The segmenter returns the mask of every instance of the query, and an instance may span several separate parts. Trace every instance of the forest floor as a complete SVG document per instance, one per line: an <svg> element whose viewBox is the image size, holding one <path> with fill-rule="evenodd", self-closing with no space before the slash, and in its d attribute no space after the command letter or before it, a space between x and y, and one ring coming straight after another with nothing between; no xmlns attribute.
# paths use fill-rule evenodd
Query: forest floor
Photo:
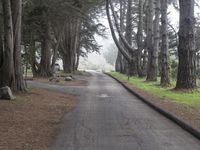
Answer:
<svg viewBox="0 0 200 150"><path fill-rule="evenodd" d="M32 80L36 82L44 83L56 85L67 86L87 86L88 84L89 83L85 80L76 79L72 81L66 81L65 82L64 77L59 77L59 80L61 81L57 82L50 82L49 79L43 78L33 78Z"/></svg>
<svg viewBox="0 0 200 150"><path fill-rule="evenodd" d="M42 89L32 89L26 94L17 96L17 99L14 101L6 101L2 100L0 107L0 149L5 150L47 150L52 145L56 135L58 133L62 119L65 113L71 111L75 106L77 102L78 97L74 95L55 92L49 91Z"/></svg>
<svg viewBox="0 0 200 150"><path fill-rule="evenodd" d="M199 102L200 93L199 91L186 93L184 92L178 92L173 90L172 91L173 87L164 88L160 86L159 87L159 82L145 82L145 79L134 77L132 77L128 80L127 76L116 72L111 72L108 74L110 74L118 79L138 93L148 100L152 102L163 109L175 115L186 122L190 124L195 128L200 130L200 100Z"/></svg>
<svg viewBox="0 0 200 150"><path fill-rule="evenodd" d="M42 83L52 84L54 85L69 86L86 86L88 85L88 81L83 78L86 77L90 77L91 75L91 73L84 71L75 71L74 73L70 74L63 73L62 71L61 71L57 73L57 77L59 80L59 82L53 81L49 81L49 79L47 78L41 78L33 77L32 73L29 69L28 75L29 76L25 77L28 82L28 80ZM65 81L65 77L70 75L73 76L75 79L71 81Z"/></svg>

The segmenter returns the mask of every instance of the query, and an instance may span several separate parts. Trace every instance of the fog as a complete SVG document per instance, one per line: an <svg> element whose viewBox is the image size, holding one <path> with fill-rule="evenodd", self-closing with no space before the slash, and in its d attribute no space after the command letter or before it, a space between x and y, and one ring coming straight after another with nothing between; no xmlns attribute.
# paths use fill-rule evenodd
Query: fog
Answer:
<svg viewBox="0 0 200 150"><path fill-rule="evenodd" d="M100 67L98 68L101 70L107 69L112 70L114 69L114 66L109 65L106 61L103 55L104 52L109 50L108 47L114 43L113 38L112 40L111 34L109 29L109 25L107 20L105 16L104 15L102 19L100 19L100 22L106 26L108 28L106 32L107 38L108 39L101 38L103 37L96 36L96 39L99 44L103 46L102 47L100 53L100 54L95 53L89 54L87 58L81 58L81 62L80 67L82 69L87 69L88 65L84 66L84 64L88 64L86 62L93 64ZM170 22L177 31L178 33L179 12L178 14L178 12L173 6L169 6L168 13L169 13L168 17ZM199 13L200 13L199 7L196 7L195 11L196 15ZM196 2L199 4L200 2Z"/></svg>

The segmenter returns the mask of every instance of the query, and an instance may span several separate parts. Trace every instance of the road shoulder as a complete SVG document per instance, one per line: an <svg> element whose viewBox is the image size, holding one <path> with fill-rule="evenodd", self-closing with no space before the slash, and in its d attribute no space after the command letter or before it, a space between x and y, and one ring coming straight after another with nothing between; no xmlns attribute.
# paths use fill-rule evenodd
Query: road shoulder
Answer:
<svg viewBox="0 0 200 150"><path fill-rule="evenodd" d="M121 84L123 86L131 93L137 97L151 107L160 113L174 122L197 138L200 139L200 127L199 120L200 114L197 110L196 112L193 108L193 111L191 111L192 109L168 100L164 98L161 98L157 96L151 94L140 89L133 85L128 83L125 81L120 80L117 78L111 75L112 74L104 73L107 75L111 77Z"/></svg>
<svg viewBox="0 0 200 150"><path fill-rule="evenodd" d="M16 97L18 98L14 101L0 101L0 145L0 149L9 150L19 149L40 150L46 150L50 148L53 143L59 131L64 114L73 110L78 102L78 97L74 95L70 94L65 94L46 90L37 88L33 88L29 93L22 95Z"/></svg>

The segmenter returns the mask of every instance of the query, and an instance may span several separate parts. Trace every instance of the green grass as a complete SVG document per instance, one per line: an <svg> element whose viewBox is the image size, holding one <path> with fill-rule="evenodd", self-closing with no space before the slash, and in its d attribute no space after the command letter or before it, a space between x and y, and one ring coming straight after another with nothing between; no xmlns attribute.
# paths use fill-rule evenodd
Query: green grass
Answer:
<svg viewBox="0 0 200 150"><path fill-rule="evenodd" d="M32 71L33 70L29 69L27 71L27 77L33 77ZM25 78L26 74L26 70L24 70L24 73L23 75Z"/></svg>
<svg viewBox="0 0 200 150"><path fill-rule="evenodd" d="M199 111L200 109L200 93L199 91L191 92L185 93L187 92L182 92L174 91L172 90L175 85L175 81L172 81L172 86L167 88L162 87L159 85L159 81L153 82L145 82L145 78L131 77L128 81L128 77L126 75L115 72L111 72L108 74L110 74L118 79L123 80L121 81L126 81L145 91L147 91L152 94L161 97L165 97L169 99L178 103L186 104L187 105L196 107ZM200 84L200 81L198 81L199 82Z"/></svg>

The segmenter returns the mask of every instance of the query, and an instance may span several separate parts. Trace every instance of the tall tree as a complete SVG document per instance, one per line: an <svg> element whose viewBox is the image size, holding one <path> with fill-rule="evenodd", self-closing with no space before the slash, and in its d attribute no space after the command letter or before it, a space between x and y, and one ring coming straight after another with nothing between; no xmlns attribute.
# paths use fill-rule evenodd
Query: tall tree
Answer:
<svg viewBox="0 0 200 150"><path fill-rule="evenodd" d="M47 19L48 20L44 20L42 30L43 28L42 32L43 30L41 37L41 58L40 65L38 71L38 76L43 77L48 77L52 76L51 61L51 55L52 57L51 50L52 47L51 42L51 28L50 21Z"/></svg>
<svg viewBox="0 0 200 150"><path fill-rule="evenodd" d="M123 55L120 51L121 50L118 50L118 54L116 62L116 71L120 72L121 73L127 73L126 70L126 68L128 63L124 56ZM125 23L126 6L127 8L126 2L124 1L119 1L120 8L119 12L120 16L119 18L120 22L120 29L123 33L125 29L124 21ZM120 43L122 43L121 40Z"/></svg>
<svg viewBox="0 0 200 150"><path fill-rule="evenodd" d="M121 26L118 21L119 19L114 7L113 2L114 1L107 0L106 11L107 9L107 15L111 31L112 36L114 41L116 45L119 49L120 53L124 56L122 57L125 58L125 62L128 62L130 65L134 61L136 65L136 59L134 60L132 54L138 50L133 46L131 45L132 43L132 39L128 38L127 39L125 35L124 37L124 34L121 28L120 28ZM113 22L110 15L109 5L111 10L113 18ZM115 31L115 27L118 35L119 35L119 39L118 40ZM133 69L137 71L137 69L138 68L134 67L136 69ZM130 40L131 40L131 44L130 45ZM128 31L126 32L130 32L132 31ZM120 14L122 14L121 11ZM127 73L127 72L128 71L124 72ZM113 24L114 21L114 26ZM125 68L127 68L126 66ZM130 3L129 4L130 6ZM121 19L120 20L121 22Z"/></svg>
<svg viewBox="0 0 200 150"><path fill-rule="evenodd" d="M168 86L170 85L169 68L169 59L168 50L169 46L168 39L168 21L167 16L168 4L168 0L162 0L161 3L161 32L162 36L161 53L161 77L160 84L163 86Z"/></svg>
<svg viewBox="0 0 200 150"><path fill-rule="evenodd" d="M143 36L144 20L143 22L144 18L143 16L144 16L143 12L144 14L143 4L144 6L144 0L139 0L138 15L139 20L138 23L137 36L136 34L137 38L136 36L137 40L137 45L138 49L137 50L137 68L138 76L141 77L142 77L146 74L143 72L146 72L146 70L142 70L142 53L144 45L143 42Z"/></svg>
<svg viewBox="0 0 200 150"><path fill-rule="evenodd" d="M0 70L1 74L0 83L0 87L7 86L8 86L13 90L17 92L22 92L26 91L26 88L24 83L22 66L21 51L21 42L22 14L22 0L14 1L16 0L4 0L2 1L3 11L3 18L4 22L3 23L4 29L1 29L1 34L2 32L4 36L4 40L3 42L1 38L1 68Z"/></svg>
<svg viewBox="0 0 200 150"><path fill-rule="evenodd" d="M13 29L13 40L14 48L13 46L14 55L13 53L14 61L14 65L15 81L15 85L14 87L16 91L25 91L26 88L25 87L23 76L23 71L21 55L21 37L22 19L22 0L12 0L11 3L12 11Z"/></svg>
<svg viewBox="0 0 200 150"><path fill-rule="evenodd" d="M110 12L109 6L111 6L112 13L114 13L112 2L109 1L111 0L106 0L106 11L109 24L112 36L115 43L118 49L127 61L130 62L132 58L125 48L124 50L124 47L122 43L121 45L121 43L118 39L116 34L115 31L112 21L111 17ZM118 30L119 35L121 35L122 34L120 29L119 28L118 22L116 21L117 17L116 19L116 14L113 14L116 26L116 27ZM123 40L125 39L121 36L120 40L121 39L122 40L123 38ZM127 44L126 46L128 46Z"/></svg>
<svg viewBox="0 0 200 150"><path fill-rule="evenodd" d="M133 4L133 0L128 0L127 5L126 21L126 24L125 37L130 46L134 45L133 44L133 6L132 6ZM137 62L136 51L132 52L129 54L132 56L132 60L128 65L128 73L130 76L137 75Z"/></svg>
<svg viewBox="0 0 200 150"><path fill-rule="evenodd" d="M61 51L62 56L64 72L69 73L73 72L75 69L76 56L79 43L80 26L81 24L80 19L76 17L69 17L68 22L66 24L65 30L65 34L63 35L62 44L62 53Z"/></svg>
<svg viewBox="0 0 200 150"><path fill-rule="evenodd" d="M179 32L179 39L178 54L179 58L178 73L177 80L176 89L186 89L186 90L190 89L194 89L197 87L196 74L196 58L195 43L194 24L195 26L194 9L194 0L179 0L180 10Z"/></svg>
<svg viewBox="0 0 200 150"><path fill-rule="evenodd" d="M154 76L156 76L153 78L157 77L158 65L158 55L160 48L160 13L161 15L160 10L160 1L162 0L155 0L155 12L154 27L153 32L154 30L154 42L153 40L154 45L154 49L152 59L152 63L154 67L152 70L154 72ZM156 78L155 80L157 80Z"/></svg>
<svg viewBox="0 0 200 150"><path fill-rule="evenodd" d="M148 58L148 62L147 75L147 79L145 80L149 81L153 81L157 80L156 68L157 70L155 62L156 56L153 55L155 54L153 42L154 41L154 37L153 33L154 34L153 30L154 28L153 24L154 10L153 3L154 5L154 0L149 0L148 3L147 14L146 18L147 16L147 42Z"/></svg>
<svg viewBox="0 0 200 150"><path fill-rule="evenodd" d="M1 88L2 86L6 86L13 87L14 85L14 65L13 54L14 50L13 45L13 24L12 17L11 4L10 0L3 0L2 2L3 6L3 10L4 26L4 52L3 56L4 58L2 70L2 76L0 80L1 80Z"/></svg>

